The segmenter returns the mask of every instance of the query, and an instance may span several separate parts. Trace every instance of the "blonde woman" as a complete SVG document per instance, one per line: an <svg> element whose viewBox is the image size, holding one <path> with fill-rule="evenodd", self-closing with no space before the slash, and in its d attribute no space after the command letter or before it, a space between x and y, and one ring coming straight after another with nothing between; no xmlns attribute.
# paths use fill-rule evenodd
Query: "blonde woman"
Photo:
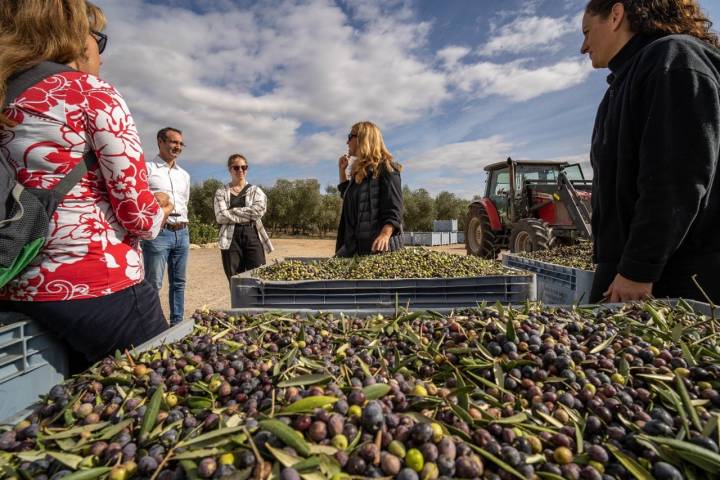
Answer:
<svg viewBox="0 0 720 480"><path fill-rule="evenodd" d="M0 291L0 311L22 312L37 320L69 343L75 353L83 354L86 362L93 362L109 353L139 344L163 331L167 326L156 290L144 279L139 240L155 238L173 207L161 194L161 206L148 188L145 161L136 127L125 101L112 85L99 78L100 56L107 44L107 36L102 32L106 19L99 8L83 0L15 0L0 2L0 104L9 103L0 115L0 148L19 182L29 189L52 189L92 151L98 159L60 202L50 222L48 239L35 259ZM39 72L41 68L58 71L36 82L29 72ZM83 368L80 360L73 370ZM16 84L23 76L29 81Z"/></svg>
<svg viewBox="0 0 720 480"><path fill-rule="evenodd" d="M231 179L230 183L216 191L214 199L214 209L217 221L220 225L219 243L224 271L229 282L232 276L265 264L265 253L272 253L273 247L261 220L267 209L267 198L262 189L247 182L248 162L242 154L237 153L230 156L227 163Z"/></svg>
<svg viewBox="0 0 720 480"><path fill-rule="evenodd" d="M336 244L336 257L346 257L397 250L402 248L402 227L403 205L402 190L400 173L402 168L393 158L384 143L380 129L372 122L364 121L352 126L347 141L348 153L340 157L338 164L339 170L339 189L343 199L342 211ZM350 158L354 160L350 166Z"/></svg>

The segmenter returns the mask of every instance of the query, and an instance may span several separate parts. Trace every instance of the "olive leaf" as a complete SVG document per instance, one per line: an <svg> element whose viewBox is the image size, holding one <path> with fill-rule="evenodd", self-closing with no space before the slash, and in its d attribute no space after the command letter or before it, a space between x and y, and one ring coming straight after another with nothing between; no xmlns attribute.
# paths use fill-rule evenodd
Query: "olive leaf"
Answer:
<svg viewBox="0 0 720 480"><path fill-rule="evenodd" d="M74 470L77 469L80 464L84 459L84 457L68 453L60 452L48 451L47 454L61 463L69 467Z"/></svg>
<svg viewBox="0 0 720 480"><path fill-rule="evenodd" d="M138 440L141 445L148 439L149 434L155 425L163 397L164 386L161 383L156 389L147 407L138 435Z"/></svg>
<svg viewBox="0 0 720 480"><path fill-rule="evenodd" d="M383 397L390 392L391 388L388 384L382 383L378 383L370 385L363 388L363 392L367 399L368 400L375 400Z"/></svg>
<svg viewBox="0 0 720 480"><path fill-rule="evenodd" d="M301 375L278 383L277 386L281 388L297 386L304 386L322 383L324 383L332 379L332 376L325 374L310 374L306 375Z"/></svg>
<svg viewBox="0 0 720 480"><path fill-rule="evenodd" d="M219 429L208 432L179 442L177 447L187 447L191 445L215 439L221 437L228 437L233 434L240 431L245 427L242 424L241 426L229 427Z"/></svg>
<svg viewBox="0 0 720 480"><path fill-rule="evenodd" d="M653 476L635 460L622 452L614 445L610 443L606 443L605 446L618 460L637 480L654 480Z"/></svg>
<svg viewBox="0 0 720 480"><path fill-rule="evenodd" d="M647 440L660 445L666 445L672 448L686 460L707 471L716 474L720 473L720 454L699 446L692 443L670 438L642 435L638 439Z"/></svg>
<svg viewBox="0 0 720 480"><path fill-rule="evenodd" d="M338 401L339 398L327 396L311 396L298 400L284 408L278 413L283 414L306 412L311 412L318 408L321 408L334 403Z"/></svg>
<svg viewBox="0 0 720 480"><path fill-rule="evenodd" d="M287 467L291 467L296 464L302 462L303 458L292 455L281 449L273 447L267 443L266 445L267 450L284 466Z"/></svg>
<svg viewBox="0 0 720 480"><path fill-rule="evenodd" d="M688 392L681 376L677 375L676 378L676 385L683 403L687 411L688 415L694 426L698 431L702 431L702 426L697 412L691 402L691 400Z"/></svg>
<svg viewBox="0 0 720 480"><path fill-rule="evenodd" d="M97 467L89 469L77 471L64 476L61 478L68 480L91 480L99 478L112 470L112 467Z"/></svg>
<svg viewBox="0 0 720 480"><path fill-rule="evenodd" d="M279 420L271 419L259 421L260 427L272 433L285 443L287 445L304 457L310 456L310 449L308 444L302 436L298 432Z"/></svg>

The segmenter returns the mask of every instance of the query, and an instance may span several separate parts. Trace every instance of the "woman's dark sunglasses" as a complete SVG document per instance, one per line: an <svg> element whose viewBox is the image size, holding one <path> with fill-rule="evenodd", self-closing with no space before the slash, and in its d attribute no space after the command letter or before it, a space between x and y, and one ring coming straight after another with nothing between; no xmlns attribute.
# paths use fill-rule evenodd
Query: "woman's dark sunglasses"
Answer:
<svg viewBox="0 0 720 480"><path fill-rule="evenodd" d="M106 34L92 30L91 29L91 33L95 39L98 45L99 54L102 54L107 46L108 38Z"/></svg>
<svg viewBox="0 0 720 480"><path fill-rule="evenodd" d="M348 135L348 141L349 141L353 138L359 136L356 134L351 133L349 134Z"/></svg>
<svg viewBox="0 0 720 480"><path fill-rule="evenodd" d="M231 167L232 169L232 170L236 171L236 172L241 170L243 171L247 171L248 167L248 165L235 165Z"/></svg>

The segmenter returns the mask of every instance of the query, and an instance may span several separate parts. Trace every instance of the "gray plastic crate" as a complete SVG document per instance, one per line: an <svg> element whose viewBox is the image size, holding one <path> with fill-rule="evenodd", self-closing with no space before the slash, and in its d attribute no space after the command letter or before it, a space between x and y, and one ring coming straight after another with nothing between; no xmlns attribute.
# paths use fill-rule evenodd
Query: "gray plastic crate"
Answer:
<svg viewBox="0 0 720 480"><path fill-rule="evenodd" d="M465 232L463 231L458 231L457 234L457 243L464 244L465 242Z"/></svg>
<svg viewBox="0 0 720 480"><path fill-rule="evenodd" d="M458 242L458 232L450 232L450 237L449 244L457 244Z"/></svg>
<svg viewBox="0 0 720 480"><path fill-rule="evenodd" d="M503 265L517 269L532 272L537 275L537 299L547 304L575 304L588 303L594 276L594 272L530 259L512 254L504 254L502 260Z"/></svg>
<svg viewBox="0 0 720 480"><path fill-rule="evenodd" d="M194 320L190 319L187 319L177 324L172 326L167 330L163 332L159 335L134 348L132 352L141 352L167 344L179 341L192 332L194 327Z"/></svg>
<svg viewBox="0 0 720 480"><path fill-rule="evenodd" d="M323 313L329 313L360 316L373 315L380 314L390 316L397 314L397 310L393 308L373 309L354 309L348 310L338 309L334 310L324 309L298 309L292 309L292 313L305 317L309 315L316 316ZM225 311L228 315L240 316L264 314L272 311L272 310L260 308L233 308ZM685 301L695 312L706 315L711 315L711 308L709 304L691 300ZM457 310L460 308L447 306L433 309L431 311L443 314L447 314ZM611 308L619 308L623 304L614 303L612 304L601 304L592 306L596 309ZM715 312L716 319L720 314L720 307L716 307ZM678 299L666 299L674 304ZM570 305L554 305L559 306L570 307ZM287 313L287 311L279 310L277 311ZM421 309L413 309L417 311Z"/></svg>
<svg viewBox="0 0 720 480"><path fill-rule="evenodd" d="M451 219L449 220L437 220L433 221L433 232L450 232L458 230L458 219Z"/></svg>
<svg viewBox="0 0 720 480"><path fill-rule="evenodd" d="M23 315L0 313L0 322L7 325L0 328L0 424L14 424L30 414L39 397L47 393L52 386L63 382L69 373L66 349L63 343L51 334L41 329L38 323ZM140 352L156 347L164 343L171 343L179 340L191 333L195 322L189 319L171 327L159 335L138 346L133 350ZM23 355L19 355L23 350L17 346L25 345Z"/></svg>
<svg viewBox="0 0 720 480"><path fill-rule="evenodd" d="M484 302L518 303L536 299L536 283L534 274L475 277L363 280L315 280L293 281L267 281L251 277L255 271L250 271L231 278L231 304L233 308L248 308L292 310L302 309L341 310L351 311L394 308L395 304L412 308L429 309L449 307L472 307Z"/></svg>
<svg viewBox="0 0 720 480"><path fill-rule="evenodd" d="M0 323L4 325L0 329L0 419L6 418L25 408L48 390L51 386L61 382L68 373L68 360L64 344L53 335L27 316L9 312L0 312Z"/></svg>
<svg viewBox="0 0 720 480"><path fill-rule="evenodd" d="M443 232L412 232L412 245L419 246L435 246L442 245Z"/></svg>

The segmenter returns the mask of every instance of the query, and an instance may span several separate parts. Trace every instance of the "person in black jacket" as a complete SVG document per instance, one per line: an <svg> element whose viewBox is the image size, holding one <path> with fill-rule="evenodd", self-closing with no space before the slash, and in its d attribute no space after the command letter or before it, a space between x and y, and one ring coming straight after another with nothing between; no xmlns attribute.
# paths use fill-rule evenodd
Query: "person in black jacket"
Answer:
<svg viewBox="0 0 720 480"><path fill-rule="evenodd" d="M591 143L591 159L593 170L593 213L594 257L598 264L590 300L628 301L650 297L678 297L707 300L693 280L693 276L714 303L720 303L720 187L716 174L720 152L720 49L717 35L710 31L711 23L703 14L696 0L591 0L587 6L582 23L584 38L581 52L589 54L594 68L609 68L608 89L598 109Z"/></svg>
<svg viewBox="0 0 720 480"><path fill-rule="evenodd" d="M385 146L380 129L373 123L365 121L353 125L347 139L348 153L339 158L339 189L343 199L342 211L336 244L336 257L346 257L402 249L402 226L403 202L400 172L403 167L394 161L392 156Z"/></svg>

